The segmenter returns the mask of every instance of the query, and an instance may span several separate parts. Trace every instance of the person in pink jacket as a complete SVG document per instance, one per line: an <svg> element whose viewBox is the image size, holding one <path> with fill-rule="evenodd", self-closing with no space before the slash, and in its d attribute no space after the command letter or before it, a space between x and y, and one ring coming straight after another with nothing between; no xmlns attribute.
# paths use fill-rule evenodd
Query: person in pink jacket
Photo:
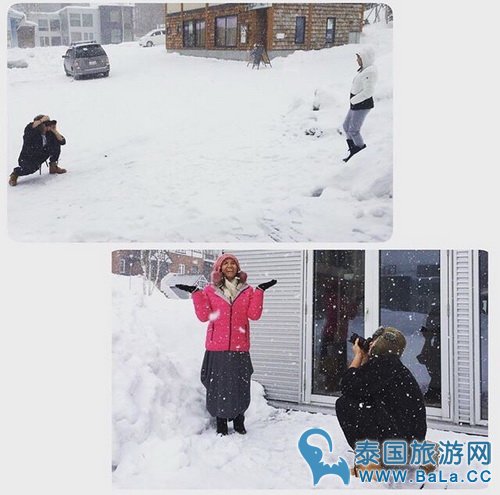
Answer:
<svg viewBox="0 0 500 495"><path fill-rule="evenodd" d="M207 409L212 416L216 417L217 434L228 435L228 420L233 421L234 431L245 435L244 414L250 403L250 382L253 369L249 352L250 346L250 320L258 320L262 316L264 291L278 282L273 280L258 285L256 290L246 283L247 274L240 269L239 261L234 255L227 253L222 255L216 260L211 276L212 284L201 290L194 286L176 285L180 289L191 292L196 315L200 321L208 323L205 345L206 350L201 369L201 380L206 389L206 401Z"/></svg>

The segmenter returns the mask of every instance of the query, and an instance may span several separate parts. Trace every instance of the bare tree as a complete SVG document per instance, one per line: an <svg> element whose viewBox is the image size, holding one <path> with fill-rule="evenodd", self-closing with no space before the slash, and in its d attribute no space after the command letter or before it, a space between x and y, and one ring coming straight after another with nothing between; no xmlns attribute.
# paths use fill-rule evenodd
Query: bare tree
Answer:
<svg viewBox="0 0 500 495"><path fill-rule="evenodd" d="M164 263L168 256L166 250L141 250L140 261L143 274L143 295L153 295L154 289L159 283L160 272L162 263Z"/></svg>

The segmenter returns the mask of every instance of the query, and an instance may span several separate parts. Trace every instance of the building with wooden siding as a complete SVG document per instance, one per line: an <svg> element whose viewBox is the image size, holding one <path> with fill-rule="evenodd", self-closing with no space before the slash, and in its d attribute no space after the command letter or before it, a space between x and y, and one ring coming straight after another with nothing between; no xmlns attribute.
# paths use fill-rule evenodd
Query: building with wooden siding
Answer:
<svg viewBox="0 0 500 495"><path fill-rule="evenodd" d="M252 324L252 359L255 372L253 377L264 386L267 398L271 404L280 407L335 414L335 402L340 393L339 380L352 359L352 346L348 340L353 333L369 338L379 326L394 326L404 333L408 344L401 360L415 376L424 394L429 427L487 435L488 417L488 254L483 251L451 250L375 250L277 251L248 250L235 252L252 286L275 277L279 283L266 293L263 317Z"/></svg>
<svg viewBox="0 0 500 495"><path fill-rule="evenodd" d="M364 4L358 3L322 3L252 4L236 3L218 4L184 3L172 4L165 4L166 46L168 51L177 52L182 54L244 60L255 44L263 44L270 58L289 54L297 50L312 50L358 42L362 31L363 24Z"/></svg>

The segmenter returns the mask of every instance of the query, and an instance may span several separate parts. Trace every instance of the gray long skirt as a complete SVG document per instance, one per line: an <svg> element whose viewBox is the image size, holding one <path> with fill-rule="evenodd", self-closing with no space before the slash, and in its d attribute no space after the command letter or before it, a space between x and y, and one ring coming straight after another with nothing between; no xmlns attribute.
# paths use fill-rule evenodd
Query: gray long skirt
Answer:
<svg viewBox="0 0 500 495"><path fill-rule="evenodd" d="M221 351L206 351L204 357L201 370L201 381L206 389L206 407L211 416L231 419L243 413L250 405L250 384L253 368L249 352Z"/></svg>

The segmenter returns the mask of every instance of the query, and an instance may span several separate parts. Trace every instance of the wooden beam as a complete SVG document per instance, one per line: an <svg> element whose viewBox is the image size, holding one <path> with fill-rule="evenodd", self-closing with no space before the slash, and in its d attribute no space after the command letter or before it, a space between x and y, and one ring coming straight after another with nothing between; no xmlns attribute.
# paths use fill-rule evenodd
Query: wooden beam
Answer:
<svg viewBox="0 0 500 495"><path fill-rule="evenodd" d="M273 49L274 40L273 37L274 31L273 27L274 21L274 6L267 9L266 22L267 24L266 29L266 33L265 48L267 52Z"/></svg>
<svg viewBox="0 0 500 495"><path fill-rule="evenodd" d="M209 23L209 5L207 2L205 5L205 49L209 49L209 47L212 48L212 45L209 46L209 37L208 33ZM214 43L215 45L215 40Z"/></svg>

